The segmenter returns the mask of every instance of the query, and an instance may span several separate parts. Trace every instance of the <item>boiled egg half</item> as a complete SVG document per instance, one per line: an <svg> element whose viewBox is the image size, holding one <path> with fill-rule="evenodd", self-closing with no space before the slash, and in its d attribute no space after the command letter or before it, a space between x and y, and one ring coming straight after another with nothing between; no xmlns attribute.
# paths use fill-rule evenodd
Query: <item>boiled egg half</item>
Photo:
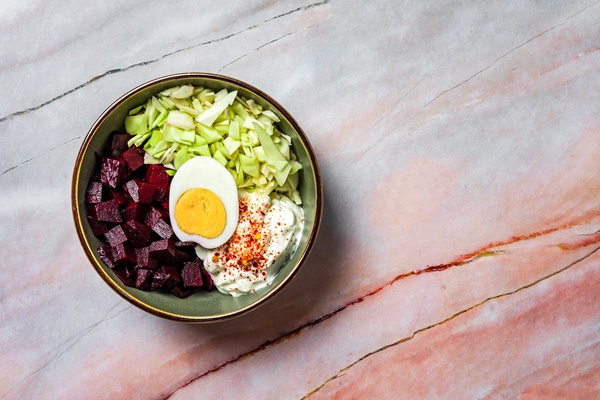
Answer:
<svg viewBox="0 0 600 400"><path fill-rule="evenodd" d="M191 159L184 163L175 174L171 182L169 197L169 213L174 232L181 241L192 241L207 249L211 249L221 246L233 235L238 223L239 212L237 187L234 179L228 170L217 161L209 157L199 156Z"/></svg>

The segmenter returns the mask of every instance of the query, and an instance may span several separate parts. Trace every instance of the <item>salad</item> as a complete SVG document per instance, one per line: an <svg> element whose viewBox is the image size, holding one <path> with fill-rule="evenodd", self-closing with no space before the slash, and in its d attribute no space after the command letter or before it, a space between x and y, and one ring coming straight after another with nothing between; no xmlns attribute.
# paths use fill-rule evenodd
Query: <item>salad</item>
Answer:
<svg viewBox="0 0 600 400"><path fill-rule="evenodd" d="M210 291L214 286L223 293L236 296L253 292L270 284L286 261L296 250L304 225L302 201L298 188L301 165L293 151L292 139L277 128L279 119L274 112L232 91L182 85L164 90L129 112L124 121L126 133L115 133L112 142L113 157L103 158L98 175L90 181L86 195L89 222L93 232L106 243L98 249L99 257L111 268L124 284L144 290L167 290L179 297L186 297L200 289Z"/></svg>

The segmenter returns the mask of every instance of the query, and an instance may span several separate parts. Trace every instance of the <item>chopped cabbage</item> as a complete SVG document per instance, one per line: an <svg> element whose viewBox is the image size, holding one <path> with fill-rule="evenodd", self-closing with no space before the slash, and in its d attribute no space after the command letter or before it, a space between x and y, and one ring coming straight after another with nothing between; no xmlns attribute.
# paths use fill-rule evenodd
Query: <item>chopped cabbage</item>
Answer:
<svg viewBox="0 0 600 400"><path fill-rule="evenodd" d="M298 191L299 173L302 167L293 151L291 138L279 131L275 124L281 120L275 113L252 100L238 96L237 91L220 90L216 94L212 89L183 85L167 89L152 97L146 104L132 109L125 118L125 130L132 136L128 143L145 149L144 162L148 164L161 164L165 166L169 175L174 175L177 169L191 158L198 156L212 157L228 169L234 178L239 189L251 192L259 192L266 195L284 195L301 205L301 199Z"/></svg>

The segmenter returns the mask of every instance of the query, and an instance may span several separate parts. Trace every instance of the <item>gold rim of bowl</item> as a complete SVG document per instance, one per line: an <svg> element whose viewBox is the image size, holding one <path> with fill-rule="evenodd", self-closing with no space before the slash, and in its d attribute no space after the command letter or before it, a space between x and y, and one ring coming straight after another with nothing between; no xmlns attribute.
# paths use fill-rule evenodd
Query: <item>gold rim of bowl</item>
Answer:
<svg viewBox="0 0 600 400"><path fill-rule="evenodd" d="M104 281L117 293L132 304L145 311L160 317L172 320L186 322L212 322L226 320L246 313L264 304L288 285L304 263L313 247L320 227L323 206L322 183L318 164L312 147L306 135L299 125L286 109L275 100L259 89L245 82L223 75L199 72L187 72L163 76L146 82L132 89L113 102L98 118L89 130L82 143L76 159L72 178L71 193L71 205L76 231L85 253L91 264ZM159 309L137 298L121 288L98 262L84 232L80 206L81 202L78 198L82 161L91 141L106 118L121 104L127 99L141 91L162 83L187 78L196 78L228 83L242 87L272 106L286 119L297 134L307 151L315 178L315 220L308 237L304 248L297 263L287 276L276 286L254 302L235 311L207 316L191 316L174 313Z"/></svg>

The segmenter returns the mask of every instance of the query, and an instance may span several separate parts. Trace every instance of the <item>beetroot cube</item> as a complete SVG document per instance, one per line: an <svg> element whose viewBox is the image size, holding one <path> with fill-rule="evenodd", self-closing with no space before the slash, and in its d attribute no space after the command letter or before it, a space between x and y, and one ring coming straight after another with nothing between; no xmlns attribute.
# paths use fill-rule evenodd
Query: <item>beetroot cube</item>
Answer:
<svg viewBox="0 0 600 400"><path fill-rule="evenodd" d="M202 287L203 282L201 272L201 267L199 262L184 262L183 267L181 274L182 280L185 287Z"/></svg>
<svg viewBox="0 0 600 400"><path fill-rule="evenodd" d="M119 212L119 211L117 202L113 199L107 201L99 203L91 207L89 211L90 216L98 221L111 222L119 223L123 221Z"/></svg>
<svg viewBox="0 0 600 400"><path fill-rule="evenodd" d="M162 188L167 188L170 181L170 176L166 173L166 169L161 165L156 164L148 165L145 176L145 181L152 184Z"/></svg>
<svg viewBox="0 0 600 400"><path fill-rule="evenodd" d="M144 219L144 223L149 227L152 229L155 224L161 219L165 220L169 216L166 212L161 209L154 206L151 206L148 211Z"/></svg>
<svg viewBox="0 0 600 400"><path fill-rule="evenodd" d="M137 263L135 268L143 268L155 270L159 268L158 260L150 256L149 251L149 247L142 247L134 249L136 253L137 259Z"/></svg>
<svg viewBox="0 0 600 400"><path fill-rule="evenodd" d="M111 188L115 188L124 182L129 172L127 165L124 161L119 160L110 158L104 158L102 162L101 170L100 175L100 181L105 185Z"/></svg>
<svg viewBox="0 0 600 400"><path fill-rule="evenodd" d="M111 146L112 156L116 157L128 149L128 142L131 137L128 133L114 133L113 136Z"/></svg>
<svg viewBox="0 0 600 400"><path fill-rule="evenodd" d="M150 256L157 258L157 259L169 262L174 258L175 254L175 249L174 242L169 239L162 239L164 240L159 240L151 243L149 247Z"/></svg>
<svg viewBox="0 0 600 400"><path fill-rule="evenodd" d="M176 248L175 252L174 263L180 264L184 262L188 262L195 261L196 257L195 255L192 255L184 251L179 250Z"/></svg>
<svg viewBox="0 0 600 400"><path fill-rule="evenodd" d="M111 246L113 247L117 245L118 244L126 242L128 238L123 229L121 225L117 225L108 231L105 235L106 239Z"/></svg>
<svg viewBox="0 0 600 400"><path fill-rule="evenodd" d="M194 242L188 241L181 241L177 240L179 241L175 241L175 245L176 249L184 251L191 254L195 254L195 246L198 245Z"/></svg>
<svg viewBox="0 0 600 400"><path fill-rule="evenodd" d="M171 293L180 298L185 298L189 296L195 291L191 288L184 288L180 286L174 286L174 287L170 289Z"/></svg>
<svg viewBox="0 0 600 400"><path fill-rule="evenodd" d="M127 195L123 192L119 190L115 189L111 189L110 192L110 197L116 201L117 203L118 208L120 209L129 202L129 199Z"/></svg>
<svg viewBox="0 0 600 400"><path fill-rule="evenodd" d="M126 206L121 211L121 216L124 221L132 220L132 219L140 222L143 221L145 216L148 209L148 204L137 203L130 199Z"/></svg>
<svg viewBox="0 0 600 400"><path fill-rule="evenodd" d="M154 195L153 200L162 204L167 198L168 191L167 190L163 188L157 187L157 188Z"/></svg>
<svg viewBox="0 0 600 400"><path fill-rule="evenodd" d="M124 160L128 167L132 172L137 170L144 165L144 151L134 146L123 152L119 157L119 159Z"/></svg>
<svg viewBox="0 0 600 400"><path fill-rule="evenodd" d="M171 177L166 173L166 170L162 165L152 164L148 165L145 176L145 181L154 185L158 187L154 197L154 200L158 202L163 202L165 199L168 192L168 188Z"/></svg>
<svg viewBox="0 0 600 400"><path fill-rule="evenodd" d="M147 245L150 241L150 229L145 225L135 220L130 220L123 224L122 229L131 242L134 247L142 247Z"/></svg>
<svg viewBox="0 0 600 400"><path fill-rule="evenodd" d="M137 272L135 287L141 290L146 290L146 291L150 290L153 281L154 271L147 269L138 269Z"/></svg>
<svg viewBox="0 0 600 400"><path fill-rule="evenodd" d="M102 222L98 221L90 216L87 216L88 221L94 235L99 236L103 235L104 234L109 231L109 229L108 225L104 222Z"/></svg>
<svg viewBox="0 0 600 400"><path fill-rule="evenodd" d="M163 219L159 219L151 228L154 232L164 239L169 239L174 233L174 232L171 226L164 221Z"/></svg>
<svg viewBox="0 0 600 400"><path fill-rule="evenodd" d="M120 243L112 247L112 253L113 259L115 264L121 266L134 266L137 264L136 255L134 249L130 246L124 243Z"/></svg>
<svg viewBox="0 0 600 400"><path fill-rule="evenodd" d="M122 267L117 267L113 269L114 272L124 285L132 287L135 287L136 280L137 276L136 271L131 267L126 266L126 267L120 266Z"/></svg>
<svg viewBox="0 0 600 400"><path fill-rule="evenodd" d="M154 184L146 183L138 179L134 179L129 181L125 185L125 190L132 200L136 202L147 204L151 204L153 199L154 194L157 188Z"/></svg>
<svg viewBox="0 0 600 400"><path fill-rule="evenodd" d="M175 243L176 248L184 250L194 250L196 243L192 241L186 241L176 240Z"/></svg>
<svg viewBox="0 0 600 400"><path fill-rule="evenodd" d="M167 199L162 202L161 201L161 206L168 214L169 210L169 200Z"/></svg>
<svg viewBox="0 0 600 400"><path fill-rule="evenodd" d="M214 282L212 277L209 272L202 268L201 270L203 282L203 289L208 292L212 291L214 287Z"/></svg>
<svg viewBox="0 0 600 400"><path fill-rule="evenodd" d="M174 266L162 266L159 270L155 272L154 277L152 284L152 289L159 288L163 288L170 289L177 285L180 281L179 274L177 270Z"/></svg>
<svg viewBox="0 0 600 400"><path fill-rule="evenodd" d="M86 193L85 199L85 203L90 204L97 204L102 202L102 183L98 182L91 181L88 186Z"/></svg>
<svg viewBox="0 0 600 400"><path fill-rule="evenodd" d="M97 250L99 257L110 269L114 268L115 266L112 256L112 251L110 246L109 245L100 246Z"/></svg>

